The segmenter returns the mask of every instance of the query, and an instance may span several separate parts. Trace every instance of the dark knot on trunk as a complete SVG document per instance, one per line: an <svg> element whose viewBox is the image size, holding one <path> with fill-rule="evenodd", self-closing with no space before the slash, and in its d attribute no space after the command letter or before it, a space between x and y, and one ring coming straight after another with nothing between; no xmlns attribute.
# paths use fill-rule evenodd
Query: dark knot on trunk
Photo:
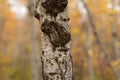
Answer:
<svg viewBox="0 0 120 80"><path fill-rule="evenodd" d="M66 7L67 7L68 1L66 0L47 0L43 2L42 1L42 6L46 9L46 13L51 15L52 16L56 17L58 14L58 13L63 12Z"/></svg>
<svg viewBox="0 0 120 80"><path fill-rule="evenodd" d="M58 23L54 21L50 21L46 19L45 20L42 25L41 28L42 32L48 36L49 38L49 40L53 47L53 51L54 50L58 47L65 47L66 44L71 40L71 36L69 32L67 31L65 27Z"/></svg>

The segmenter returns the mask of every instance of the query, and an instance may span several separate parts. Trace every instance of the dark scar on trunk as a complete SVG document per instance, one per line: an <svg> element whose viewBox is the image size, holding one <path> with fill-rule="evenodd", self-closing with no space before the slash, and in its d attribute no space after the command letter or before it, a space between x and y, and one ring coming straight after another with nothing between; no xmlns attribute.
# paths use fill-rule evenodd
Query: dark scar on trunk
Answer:
<svg viewBox="0 0 120 80"><path fill-rule="evenodd" d="M41 29L44 34L46 34L49 38L50 43L52 44L53 50L54 51L55 51L57 47L61 47L62 48L61 50L62 52L65 48L65 52L67 49L66 50L65 46L71 39L71 36L69 32L65 29L65 27L58 23L54 21L50 21L46 19L45 19L42 25L41 24Z"/></svg>
<svg viewBox="0 0 120 80"><path fill-rule="evenodd" d="M50 14L52 16L56 17L58 14L59 13L64 11L67 6L68 2L67 0L47 0L41 3L43 4L41 4L46 10L46 14Z"/></svg>

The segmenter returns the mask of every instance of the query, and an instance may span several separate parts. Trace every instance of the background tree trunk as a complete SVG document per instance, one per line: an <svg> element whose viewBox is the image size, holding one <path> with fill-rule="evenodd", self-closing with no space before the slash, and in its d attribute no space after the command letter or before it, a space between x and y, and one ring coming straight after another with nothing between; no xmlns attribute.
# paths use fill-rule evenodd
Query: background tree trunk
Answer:
<svg viewBox="0 0 120 80"><path fill-rule="evenodd" d="M116 78L117 78L117 75L114 67L111 62L111 58L109 54L109 51L107 50L105 45L101 38L101 37L98 32L94 23L91 12L90 11L84 0L80 0L82 1L84 6L87 13L88 20L91 26L93 32L100 47L100 51L101 49L103 54L104 52L103 56L104 54L104 58L105 56L107 60L106 60L108 65L111 67L112 71ZM101 63L102 63L102 62L101 61Z"/></svg>
<svg viewBox="0 0 120 80"><path fill-rule="evenodd" d="M119 41L117 33L117 28L118 24L117 21L117 17L120 17L117 15L110 15L112 16L114 20L112 24L112 29L113 43L114 49L116 61L120 59L120 51L119 48L120 50L118 43L119 45ZM116 73L117 80L120 80L120 75L119 77L120 73L120 70L119 69L115 71ZM111 0L112 7L113 11L115 9L115 5L114 4L116 0ZM119 3L118 4L119 6Z"/></svg>
<svg viewBox="0 0 120 80"><path fill-rule="evenodd" d="M89 71L89 80L94 80L95 78L94 70L94 66L92 58L93 53L92 46L92 39L91 28L89 24L89 22L86 24L88 24L87 27L88 32L87 30L88 35L87 33L88 37L87 46L88 60L88 66L89 68L88 67Z"/></svg>
<svg viewBox="0 0 120 80"><path fill-rule="evenodd" d="M38 0L36 3L36 11L34 11L38 13L37 15L35 12L35 17L40 18L40 22L42 23L41 27L42 33L41 35L42 39L42 72L43 80L72 80L73 78L72 62L71 51L71 43L70 30L68 25L68 21L69 21L67 9L61 5L63 3L64 5L64 2L62 1L66 1L68 0ZM64 10L56 12L55 10L56 10L60 9L64 9ZM64 8L59 8L61 6ZM56 5L56 7L54 6ZM39 15L41 16L38 16Z"/></svg>
<svg viewBox="0 0 120 80"><path fill-rule="evenodd" d="M39 49L38 37L38 33L37 28L34 22L36 22L34 20L34 16L35 2L34 0L29 0L29 4L30 10L29 8L30 14L30 21L31 27L30 25L31 29L31 39L32 47L31 60L31 64L32 68L31 66L32 70L32 77L31 75L32 80L42 80L42 78L41 75L42 77L40 70L41 72L41 68L40 65L41 67L41 63L39 51L38 47Z"/></svg>

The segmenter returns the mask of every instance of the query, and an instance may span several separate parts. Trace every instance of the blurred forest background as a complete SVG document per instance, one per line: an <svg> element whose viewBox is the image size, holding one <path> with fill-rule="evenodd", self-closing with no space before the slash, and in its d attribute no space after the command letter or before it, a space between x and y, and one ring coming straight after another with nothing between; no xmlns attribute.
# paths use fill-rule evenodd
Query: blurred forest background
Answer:
<svg viewBox="0 0 120 80"><path fill-rule="evenodd" d="M69 2L69 6L68 8L69 12L70 20L69 24L71 28L72 40L72 55L73 59L74 75L74 79L77 80L120 80L120 0L68 0ZM34 18L29 15L28 5L28 1L26 0L0 0L0 80L31 80L31 74L33 74L33 70L40 71L40 50L41 48L40 25L38 20ZM36 58L38 62L36 64L35 62ZM38 67L35 66L38 65Z"/></svg>

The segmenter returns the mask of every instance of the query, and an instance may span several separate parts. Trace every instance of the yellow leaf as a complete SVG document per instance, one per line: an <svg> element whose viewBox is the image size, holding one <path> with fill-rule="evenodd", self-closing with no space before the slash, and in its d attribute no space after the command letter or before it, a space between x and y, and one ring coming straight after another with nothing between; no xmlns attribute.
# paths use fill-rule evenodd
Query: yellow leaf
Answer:
<svg viewBox="0 0 120 80"><path fill-rule="evenodd" d="M117 60L112 63L113 67L117 70L120 69L120 59Z"/></svg>
<svg viewBox="0 0 120 80"><path fill-rule="evenodd" d="M91 56L93 55L93 53L91 49L88 50L88 55Z"/></svg>

